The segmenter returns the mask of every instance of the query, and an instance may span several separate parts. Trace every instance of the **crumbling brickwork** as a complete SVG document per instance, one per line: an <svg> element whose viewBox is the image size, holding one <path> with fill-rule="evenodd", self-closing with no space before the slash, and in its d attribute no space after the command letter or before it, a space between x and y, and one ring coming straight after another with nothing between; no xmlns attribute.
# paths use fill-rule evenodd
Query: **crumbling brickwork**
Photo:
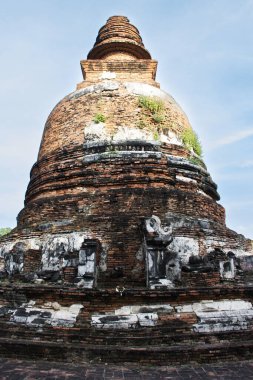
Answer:
<svg viewBox="0 0 253 380"><path fill-rule="evenodd" d="M81 62L84 78L78 89L59 102L50 114L46 123L37 160L32 169L25 199L25 208L19 213L17 227L8 238L2 249L2 255L5 259L7 273L19 275L33 273L43 279L49 279L48 275L42 275L43 271L52 271L53 278L68 282L80 281L88 286L110 287L119 284L131 286L145 286L149 276L147 266L148 256L146 252L143 225L153 214L164 224L171 225L173 238L169 249L177 260L180 273L191 256L204 257L216 248L223 250L225 255L230 249L236 256L250 254L252 248L247 240L226 228L224 208L219 204L217 188L200 157L183 142L182 134L191 127L186 115L172 97L161 90L155 81L156 63L145 48L138 31L125 17L112 17L100 31L94 46L88 55L88 59ZM83 262L81 246L86 239L99 242L103 255L94 255L94 266L88 258L89 265ZM178 286L181 282L207 281L208 274L198 276L188 275L188 280L179 274L175 278ZM221 267L221 271L229 265L225 260Z"/></svg>
<svg viewBox="0 0 253 380"><path fill-rule="evenodd" d="M30 348L23 354L35 358L50 353L50 359L77 360L138 361L144 363L175 363L185 360L216 360L220 354L229 361L235 354L246 359L252 351L253 343L249 334L253 324L252 290L253 256L251 241L227 228L225 221L225 210L218 202L220 198L217 189L203 161L197 139L184 112L172 97L164 92L155 81L157 62L153 60L144 46L138 30L123 16L114 16L100 29L95 45L81 65L84 79L73 92L58 103L47 119L37 160L31 170L24 206L17 218L17 227L8 235L0 240L0 278L2 285L0 292L0 354L5 355L22 355L24 343ZM5 330L13 337L8 341ZM244 347L238 343L245 339Z"/></svg>

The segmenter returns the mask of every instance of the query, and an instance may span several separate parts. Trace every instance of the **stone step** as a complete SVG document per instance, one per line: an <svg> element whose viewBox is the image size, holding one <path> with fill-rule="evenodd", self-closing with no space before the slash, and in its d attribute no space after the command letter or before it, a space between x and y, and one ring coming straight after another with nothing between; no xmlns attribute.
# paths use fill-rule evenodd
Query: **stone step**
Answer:
<svg viewBox="0 0 253 380"><path fill-rule="evenodd" d="M116 330L97 330L90 328L78 328L74 327L68 328L64 327L49 327L39 328L12 323L8 323L0 321L0 338L24 339L40 341L61 342L73 343L100 344L105 346L112 345L117 346L121 345L146 346L150 345L155 346L170 346L174 345L178 346L186 343L191 344L226 342L247 341L251 339L252 335L252 330L234 331L225 331L221 333L215 332L210 333L202 332L198 333L181 329L169 328L158 326L151 328L142 328L130 330Z"/></svg>
<svg viewBox="0 0 253 380"><path fill-rule="evenodd" d="M51 361L61 360L67 362L103 362L114 363L131 362L141 364L152 364L169 365L196 362L211 362L219 360L241 360L252 359L253 355L253 339L246 342L234 342L215 344L203 344L172 346L166 346L160 347L151 345L146 347L126 346L113 346L89 345L81 343L73 343L75 344L57 342L39 341L20 339L0 338L0 356L5 357L35 360L41 359Z"/></svg>

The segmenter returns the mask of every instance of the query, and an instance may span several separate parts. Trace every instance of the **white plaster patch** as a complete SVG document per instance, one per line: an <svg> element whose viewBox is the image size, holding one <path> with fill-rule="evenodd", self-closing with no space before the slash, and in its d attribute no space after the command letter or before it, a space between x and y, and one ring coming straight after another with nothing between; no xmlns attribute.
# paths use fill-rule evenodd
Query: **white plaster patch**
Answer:
<svg viewBox="0 0 253 380"><path fill-rule="evenodd" d="M234 259L232 258L226 261L222 261L219 263L220 269L220 274L222 278L227 279L233 279L235 276L235 272Z"/></svg>
<svg viewBox="0 0 253 380"><path fill-rule="evenodd" d="M116 132L113 136L113 141L117 142L118 141L140 140L149 141L153 141L153 134L150 132L133 127L127 126L119 126Z"/></svg>
<svg viewBox="0 0 253 380"><path fill-rule="evenodd" d="M162 153L160 152L146 151L121 151L117 152L107 152L94 154L86 155L83 160L85 163L96 162L100 160L109 159L119 158L124 157L135 157L143 159L146 158L154 158L161 159L162 155Z"/></svg>
<svg viewBox="0 0 253 380"><path fill-rule="evenodd" d="M157 313L143 313L133 314L129 314L105 315L96 315L92 316L91 325L97 328L102 329L124 329L135 328L138 326L148 327L157 325L158 316Z"/></svg>
<svg viewBox="0 0 253 380"><path fill-rule="evenodd" d="M144 313L152 313L163 312L170 313L174 310L172 306L168 304L155 304L153 305L134 305L124 306L120 308L115 310L114 313L116 315L126 315Z"/></svg>
<svg viewBox="0 0 253 380"><path fill-rule="evenodd" d="M4 257L4 255L10 252L17 243L25 244L23 245L26 247L27 251L28 249L37 250L41 248L41 242L39 238L31 238L29 239L21 239L15 240L11 242L5 243L0 244L0 257Z"/></svg>
<svg viewBox="0 0 253 380"><path fill-rule="evenodd" d="M178 313L195 313L199 322L193 325L193 330L197 332L205 332L203 333L240 330L249 328L253 320L253 310L251 302L238 299L238 300L229 300L224 299L219 301L205 300L195 303L178 306L175 308Z"/></svg>
<svg viewBox="0 0 253 380"><path fill-rule="evenodd" d="M170 280L166 278L166 279L161 278L157 280L158 281L153 284L150 284L150 289L154 289L152 290L159 289L160 287L164 288L162 287L167 287L168 289L173 288L174 288L174 285L171 280Z"/></svg>
<svg viewBox="0 0 253 380"><path fill-rule="evenodd" d="M6 253L7 253L12 250L13 246L17 243L16 242L12 242L10 243L2 243L0 247L0 257L2 257L3 258L5 254Z"/></svg>
<svg viewBox="0 0 253 380"><path fill-rule="evenodd" d="M168 94L164 91L158 88L148 84L136 82L125 82L124 85L127 91L132 94L147 96L156 97L166 101L172 104L179 112L185 116L186 120L188 120L187 116L186 115L182 109L172 96Z"/></svg>
<svg viewBox="0 0 253 380"><path fill-rule="evenodd" d="M6 269L9 274L13 273L14 271L19 273L22 272L23 268L23 257L21 255L20 259L22 262L17 262L13 260L13 256L11 254L9 257L8 265L6 265Z"/></svg>
<svg viewBox="0 0 253 380"><path fill-rule="evenodd" d="M100 79L105 80L105 79L109 80L117 78L116 77L116 73L114 72L105 71L100 75Z"/></svg>
<svg viewBox="0 0 253 380"><path fill-rule="evenodd" d="M30 300L27 305L27 307L33 307L36 303L36 301L32 300ZM50 305L51 307L51 302Z"/></svg>
<svg viewBox="0 0 253 380"><path fill-rule="evenodd" d="M170 131L166 134L162 131L159 136L161 142L170 144L182 146L182 141L174 132Z"/></svg>
<svg viewBox="0 0 253 380"><path fill-rule="evenodd" d="M198 189L197 192L197 193L202 195L210 199L212 199L212 197L207 194L202 190Z"/></svg>
<svg viewBox="0 0 253 380"><path fill-rule="evenodd" d="M82 279L77 283L77 287L80 288L88 289L92 289L94 285L94 280L93 278L91 279Z"/></svg>
<svg viewBox="0 0 253 380"><path fill-rule="evenodd" d="M34 282L35 284L39 284L39 285L44 283L46 281L44 280L39 278L35 278Z"/></svg>
<svg viewBox="0 0 253 380"><path fill-rule="evenodd" d="M206 238L205 243L207 253L208 253L212 252L215 248L219 248L223 250L226 254L227 253L232 251L235 255L236 257L240 257L249 256L253 255L253 250L247 251L237 248L239 247L234 248L231 246L231 242L227 239L223 239L223 241L221 238L209 237L210 238Z"/></svg>
<svg viewBox="0 0 253 380"><path fill-rule="evenodd" d="M197 184L197 181L193 179L180 175L176 175L176 179L182 182L188 183Z"/></svg>
<svg viewBox="0 0 253 380"><path fill-rule="evenodd" d="M155 326L157 323L158 317L157 313L138 313L137 315L138 321L141 327L142 326L148 327L152 326Z"/></svg>
<svg viewBox="0 0 253 380"><path fill-rule="evenodd" d="M78 275L81 277L87 274L94 274L95 265L94 260L90 260L85 263L87 264L79 264L78 269Z"/></svg>
<svg viewBox="0 0 253 380"><path fill-rule="evenodd" d="M104 314L93 315L91 325L97 328L103 329L107 329L111 328L115 329L119 328L126 329L131 328L135 328L138 326L148 327L156 325L158 320L158 313L170 313L174 311L174 309L171 305L167 304L156 304L152 305L130 305L124 306L111 312Z"/></svg>
<svg viewBox="0 0 253 380"><path fill-rule="evenodd" d="M107 250L104 244L104 248L103 250L100 254L99 270L102 272L105 272L107 269Z"/></svg>
<svg viewBox="0 0 253 380"><path fill-rule="evenodd" d="M177 252L183 264L188 264L189 260L189 257L193 255L196 256L199 254L199 247L198 242L197 240L193 238L183 237L174 237L173 241L171 242L169 247L171 251Z"/></svg>
<svg viewBox="0 0 253 380"><path fill-rule="evenodd" d="M51 264L48 255L49 251L53 251L57 249L62 243L62 247L67 251L72 252L75 250L79 250L81 246L84 239L89 237L82 232L75 232L67 234L46 234L39 238L21 239L15 240L11 242L0 244L0 257L3 257L8 254L13 248L17 243L25 245L25 250L38 250L42 249L44 266L43 269L52 269L57 267L57 261L54 257Z"/></svg>
<svg viewBox="0 0 253 380"><path fill-rule="evenodd" d="M69 99L69 100L74 99L76 99L84 95L92 93L99 93L105 91L113 91L118 89L119 87L119 83L115 81L108 80L104 80L104 81L97 84L86 87L75 91L64 98L64 100Z"/></svg>
<svg viewBox="0 0 253 380"><path fill-rule="evenodd" d="M98 315L92 316L92 318L91 325L97 328L104 329L111 329L109 328L118 329L125 329L137 327L136 326L138 322L138 318L137 315L133 314L134 315L124 316L116 316L102 315Z"/></svg>
<svg viewBox="0 0 253 380"><path fill-rule="evenodd" d="M62 257L65 252L72 252L76 250L79 250L84 240L88 236L83 233L72 232L74 233L66 234L48 235L44 237L43 243L42 256L42 270L58 270L66 264Z"/></svg>
<svg viewBox="0 0 253 380"><path fill-rule="evenodd" d="M193 325L193 330L199 332L212 332L231 331L247 329L250 325L253 320L253 309L245 309L247 310L241 309L243 310L234 310L214 312L209 312L205 313L203 312L197 312L196 314L199 320L199 322Z"/></svg>
<svg viewBox="0 0 253 380"><path fill-rule="evenodd" d="M10 319L12 322L25 324L30 325L43 326L44 324L48 325L57 326L61 326L70 327L74 326L77 317L80 311L84 307L80 304L74 304L69 307L62 307L60 304L56 311L54 303L47 303L47 305L43 305L40 307L34 307L30 304L23 304L20 308L16 309Z"/></svg>
<svg viewBox="0 0 253 380"><path fill-rule="evenodd" d="M240 257L249 256L253 255L253 250L249 251L247 251L240 249L230 249L226 248L225 247L224 252L227 253L232 251L235 255L236 257Z"/></svg>
<svg viewBox="0 0 253 380"><path fill-rule="evenodd" d="M95 256L96 258L95 251L95 247L93 247L93 251L87 251L86 249L82 249L79 251L79 255L78 276L81 277L85 277L78 283L78 287L91 288L93 287L95 274Z"/></svg>
<svg viewBox="0 0 253 380"><path fill-rule="evenodd" d="M229 300L225 299L225 300L218 301L208 300L204 300L200 302L178 306L175 308L178 313L199 312L220 311L239 311L243 309L245 310L249 310L253 307L252 306L251 302L242 300Z"/></svg>
<svg viewBox="0 0 253 380"><path fill-rule="evenodd" d="M86 142L97 141L103 140L104 141L110 141L111 139L111 137L106 130L105 125L105 123L100 122L98 123L92 122L87 125L86 125L84 129L85 139Z"/></svg>

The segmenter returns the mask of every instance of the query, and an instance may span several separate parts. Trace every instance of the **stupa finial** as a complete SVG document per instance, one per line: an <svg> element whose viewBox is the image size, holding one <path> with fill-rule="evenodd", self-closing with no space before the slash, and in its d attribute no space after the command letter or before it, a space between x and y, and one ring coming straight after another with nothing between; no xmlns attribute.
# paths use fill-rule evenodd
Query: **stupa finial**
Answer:
<svg viewBox="0 0 253 380"><path fill-rule="evenodd" d="M138 30L135 26L130 23L127 17L123 16L113 16L109 18L104 26L100 28L94 46L87 56L87 59L103 59L109 55L114 54L119 52L124 53L131 55L137 59L151 59L151 55L145 48L142 39Z"/></svg>

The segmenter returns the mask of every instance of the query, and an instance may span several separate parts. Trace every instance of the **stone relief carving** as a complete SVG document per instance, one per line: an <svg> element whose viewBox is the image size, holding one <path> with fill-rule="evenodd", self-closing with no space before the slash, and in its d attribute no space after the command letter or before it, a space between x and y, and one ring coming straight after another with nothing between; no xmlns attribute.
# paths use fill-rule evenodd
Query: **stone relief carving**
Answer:
<svg viewBox="0 0 253 380"><path fill-rule="evenodd" d="M159 216L151 215L153 216L145 221L145 247L147 267L147 283L149 288L153 289L161 287L165 287L169 288L174 286L174 281L180 278L180 264L178 254L170 250L169 246L173 240L172 231L172 226L162 226Z"/></svg>
<svg viewBox="0 0 253 380"><path fill-rule="evenodd" d="M172 234L172 228L173 227L169 226L162 227L159 217L152 215L152 217L146 220L145 223L146 230L148 234L155 235L160 238L163 239L168 242L168 244L173 241Z"/></svg>
<svg viewBox="0 0 253 380"><path fill-rule="evenodd" d="M96 254L97 256L98 245L97 241L93 240L86 240L82 245L82 246L79 252L79 256L78 275L79 276L83 283L83 287L88 288L92 288L94 285L96 281Z"/></svg>

